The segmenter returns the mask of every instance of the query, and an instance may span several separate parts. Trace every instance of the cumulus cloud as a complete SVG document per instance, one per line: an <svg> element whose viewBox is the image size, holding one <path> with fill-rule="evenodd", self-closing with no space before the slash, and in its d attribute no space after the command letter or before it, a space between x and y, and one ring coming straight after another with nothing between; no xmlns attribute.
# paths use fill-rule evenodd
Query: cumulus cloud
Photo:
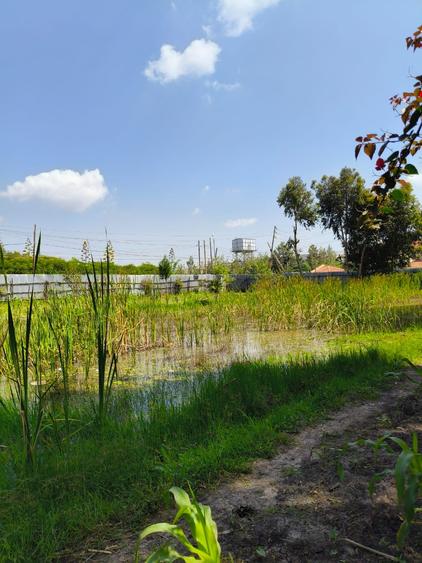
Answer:
<svg viewBox="0 0 422 563"><path fill-rule="evenodd" d="M259 13L268 8L278 4L281 0L219 0L218 9L218 20L223 23L227 35L236 37L253 27L253 20Z"/></svg>
<svg viewBox="0 0 422 563"><path fill-rule="evenodd" d="M198 77L212 75L215 71L215 69L221 49L217 43L207 39L198 39L191 42L184 51L178 51L170 44L162 45L159 59L150 61L149 62L144 72L145 76L152 81L157 81L163 84L177 80L185 76L193 76Z"/></svg>
<svg viewBox="0 0 422 563"><path fill-rule="evenodd" d="M253 225L257 223L257 219L255 218L241 218L237 219L227 220L224 224L226 228L233 229L231 228L245 227Z"/></svg>
<svg viewBox="0 0 422 563"><path fill-rule="evenodd" d="M195 216L199 214L200 212L200 208L197 207L193 209L192 215Z"/></svg>
<svg viewBox="0 0 422 563"><path fill-rule="evenodd" d="M105 198L108 193L104 178L98 169L82 172L71 170L56 170L28 176L22 181L17 181L7 187L4 192L0 192L0 196L23 202L33 200L39 200L48 202L70 211L82 212Z"/></svg>
<svg viewBox="0 0 422 563"><path fill-rule="evenodd" d="M207 81L206 84L207 87L212 89L216 91L222 91L231 92L236 90L240 88L241 84L239 82L231 83L223 83L216 80L214 81Z"/></svg>

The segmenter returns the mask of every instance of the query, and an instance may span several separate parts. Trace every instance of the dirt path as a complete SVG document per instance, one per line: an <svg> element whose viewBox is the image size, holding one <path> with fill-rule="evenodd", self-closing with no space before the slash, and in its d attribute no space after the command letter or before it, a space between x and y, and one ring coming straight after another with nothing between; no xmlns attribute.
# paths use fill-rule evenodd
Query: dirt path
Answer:
<svg viewBox="0 0 422 563"><path fill-rule="evenodd" d="M375 458L367 450L353 449L341 457L346 474L342 483L339 479L337 470L341 447L358 437L374 437L389 431L405 435L412 431L422 432L419 415L422 411L422 397L415 377L397 383L377 400L344 408L322 424L306 429L295 436L294 447L282 448L275 458L254 462L249 473L223 484L199 500L212 507L213 515L218 524L223 553L231 552L237 561L252 562L258 561L300 563L381 561L380 557L355 547L344 541L345 537L384 552L397 555L394 544L399 521L392 482L387 480L380 484L372 500L368 497L367 482L374 472L392 466L394 458L389 454L382 454ZM137 535L129 534L114 545L101 547L104 552L85 551L78 560L113 563L132 562ZM422 549L421 527L417 527L411 546L407 549L405 561L422 561ZM169 519L169 514L160 514L150 520L155 522ZM151 544L145 544L146 549L151 549Z"/></svg>

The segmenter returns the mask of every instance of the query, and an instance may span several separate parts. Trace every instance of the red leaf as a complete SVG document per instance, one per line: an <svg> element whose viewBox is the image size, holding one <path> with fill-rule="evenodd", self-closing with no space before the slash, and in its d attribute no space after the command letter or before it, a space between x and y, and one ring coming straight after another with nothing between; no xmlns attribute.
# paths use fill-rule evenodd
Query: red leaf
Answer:
<svg viewBox="0 0 422 563"><path fill-rule="evenodd" d="M367 143L364 147L364 151L370 159L372 159L374 155L376 149L376 145L373 143Z"/></svg>
<svg viewBox="0 0 422 563"><path fill-rule="evenodd" d="M362 146L363 145L357 145L355 148L355 158L357 159L361 150Z"/></svg>

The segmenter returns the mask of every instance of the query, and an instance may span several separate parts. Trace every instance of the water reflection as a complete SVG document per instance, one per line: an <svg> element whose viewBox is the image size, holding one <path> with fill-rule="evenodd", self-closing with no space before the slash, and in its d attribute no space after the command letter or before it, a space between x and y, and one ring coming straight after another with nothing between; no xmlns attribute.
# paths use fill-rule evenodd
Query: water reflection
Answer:
<svg viewBox="0 0 422 563"><path fill-rule="evenodd" d="M326 350L328 339L334 337L311 331L260 332L255 330L247 330L242 332L229 334L222 337L209 336L201 345L150 350L139 352L129 357L122 357L119 363L119 380L116 384L128 387L141 387L160 381L172 381L189 378L202 372L216 371L236 361L264 359L273 356L286 356L306 352L322 352Z"/></svg>

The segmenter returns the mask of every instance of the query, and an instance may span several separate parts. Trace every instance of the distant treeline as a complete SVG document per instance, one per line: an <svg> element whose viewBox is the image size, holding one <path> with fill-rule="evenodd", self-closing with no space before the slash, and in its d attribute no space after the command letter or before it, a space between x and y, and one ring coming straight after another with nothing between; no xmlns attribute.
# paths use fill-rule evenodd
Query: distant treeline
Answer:
<svg viewBox="0 0 422 563"><path fill-rule="evenodd" d="M62 258L50 256L43 256L41 255L38 260L37 271L44 274L84 274L88 267L89 271L92 267L91 263L85 263L75 258L68 260ZM8 274L28 274L32 272L32 256L15 252L4 252L4 271ZM143 263L139 265L130 264L124 265L119 265L112 263L110 266L111 273L118 274L138 274L136 275L158 274L158 268L155 264ZM100 263L96 262L96 268L100 269Z"/></svg>

